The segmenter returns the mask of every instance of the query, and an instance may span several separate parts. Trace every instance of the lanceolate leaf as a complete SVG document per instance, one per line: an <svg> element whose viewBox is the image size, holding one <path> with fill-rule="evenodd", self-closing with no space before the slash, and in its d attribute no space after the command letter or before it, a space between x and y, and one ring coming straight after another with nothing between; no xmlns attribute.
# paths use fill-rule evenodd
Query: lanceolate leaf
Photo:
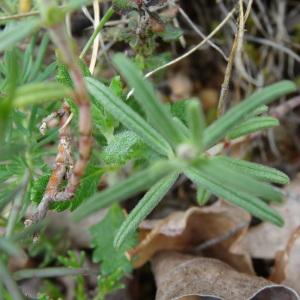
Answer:
<svg viewBox="0 0 300 300"><path fill-rule="evenodd" d="M89 91L93 97L102 104L104 108L108 110L111 114L128 128L135 132L145 143L155 151L163 155L169 155L172 153L172 149L166 140L158 133L141 117L120 99L111 92L109 88L108 88L97 80L91 78L87 78L87 86Z"/></svg>
<svg viewBox="0 0 300 300"><path fill-rule="evenodd" d="M205 127L205 121L203 112L199 101L195 100L190 100L190 103L188 104L187 111L187 119L191 133L192 133L192 141L195 146L201 151L202 150L203 142L203 135Z"/></svg>
<svg viewBox="0 0 300 300"><path fill-rule="evenodd" d="M183 138L183 139L187 140L191 140L191 133L189 129L187 127L178 117L173 117L173 120L176 125L178 129L181 133L181 135Z"/></svg>
<svg viewBox="0 0 300 300"><path fill-rule="evenodd" d="M29 82L35 79L38 74L43 62L46 52L49 42L49 35L47 34L45 34L42 40L38 51L37 56L30 72Z"/></svg>
<svg viewBox="0 0 300 300"><path fill-rule="evenodd" d="M247 114L251 113L259 107L266 104L270 103L280 97L288 93L292 92L296 90L296 86L293 82L289 81L284 81L271 85L255 93L249 97L241 103L230 110L221 118L208 127L205 131L204 138L204 145L206 149L212 146L226 136L229 130L238 124Z"/></svg>
<svg viewBox="0 0 300 300"><path fill-rule="evenodd" d="M146 81L139 72L133 63L122 54L118 54L113 59L117 67L128 82L131 88L133 88L136 99L144 110L147 115L149 121L152 126L159 132L170 142L174 145L176 145L182 142L182 137L178 129L172 119L172 115L163 104L159 102L155 94L155 92L149 81Z"/></svg>
<svg viewBox="0 0 300 300"><path fill-rule="evenodd" d="M200 206L205 205L209 199L211 195L211 193L206 189L201 186L198 186L197 189L197 197L196 195L197 202Z"/></svg>
<svg viewBox="0 0 300 300"><path fill-rule="evenodd" d="M66 97L70 97L72 94L72 90L59 83L53 82L47 82L42 83L37 83L29 84L19 87L16 91L15 96L13 100L14 107L22 107L27 105L44 103L48 101L60 100Z"/></svg>
<svg viewBox="0 0 300 300"><path fill-rule="evenodd" d="M277 119L270 117L254 117L250 119L249 119L238 126L228 133L227 137L230 139L234 139L248 134L262 130L268 128L274 127L279 125L279 121Z"/></svg>
<svg viewBox="0 0 300 300"><path fill-rule="evenodd" d="M23 39L28 36L39 27L40 23L39 19L29 19L31 20L20 21L16 23L7 25L7 28L3 29L0 33L0 51L3 51L12 47L16 44Z"/></svg>
<svg viewBox="0 0 300 300"><path fill-rule="evenodd" d="M268 112L269 108L267 107L269 106L263 105L257 108L257 109L253 111L252 116L257 116L262 114Z"/></svg>
<svg viewBox="0 0 300 300"><path fill-rule="evenodd" d="M185 174L193 181L197 184L203 186L212 193L234 204L243 208L253 215L263 220L268 221L277 225L282 226L284 222L278 213L274 210L270 208L267 204L256 197L236 190L220 181L210 176L194 167L191 167Z"/></svg>
<svg viewBox="0 0 300 300"><path fill-rule="evenodd" d="M115 202L121 202L138 193L145 190L150 187L156 182L168 174L175 172L178 166L166 161L164 162L159 162L145 170L139 172L133 175L127 179L112 187L94 195L81 205L74 213L74 219L80 220L89 215L102 208L110 205Z"/></svg>
<svg viewBox="0 0 300 300"><path fill-rule="evenodd" d="M287 184L289 181L289 177L282 172L273 168L267 167L260 164L258 164L242 160L234 159L227 157L223 156L219 156L214 158L217 161L221 161L225 164L227 164L228 168L236 169L239 172L252 176L257 179L269 182L272 182L280 184Z"/></svg>
<svg viewBox="0 0 300 300"><path fill-rule="evenodd" d="M135 207L118 231L115 237L114 242L114 246L118 249L131 233L132 234L136 230L138 226L150 213L154 209L169 190L175 182L178 177L178 174L173 174L163 178L157 183L151 187L148 191Z"/></svg>
<svg viewBox="0 0 300 300"><path fill-rule="evenodd" d="M204 160L196 166L199 170L205 173L209 176L223 183L224 185L229 186L237 191L241 191L261 198L267 200L277 202L282 202L282 194L276 190L270 185L256 180L248 175L239 172L234 169L228 168L228 165L223 164L222 161L217 161L213 158L211 159Z"/></svg>

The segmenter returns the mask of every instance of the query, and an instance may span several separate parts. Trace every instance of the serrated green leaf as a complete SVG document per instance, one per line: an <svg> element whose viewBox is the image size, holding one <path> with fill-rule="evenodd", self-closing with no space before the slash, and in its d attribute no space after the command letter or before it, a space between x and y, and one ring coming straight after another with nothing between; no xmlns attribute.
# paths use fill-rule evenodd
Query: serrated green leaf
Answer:
<svg viewBox="0 0 300 300"><path fill-rule="evenodd" d="M280 215L257 197L235 190L225 184L221 181L217 180L213 177L209 176L204 172L192 166L185 174L194 182L199 185L204 187L212 193L234 204L243 208L253 215L263 220L268 221L279 226L283 226L284 222Z"/></svg>
<svg viewBox="0 0 300 300"><path fill-rule="evenodd" d="M167 156L172 154L172 150L170 146L166 140L158 133L143 119L121 100L112 93L109 88L108 88L97 80L90 78L86 78L87 86L89 91L96 100L100 102L103 106L107 110L117 119L125 126L130 129L134 132L150 147L155 151L159 153Z"/></svg>
<svg viewBox="0 0 300 300"><path fill-rule="evenodd" d="M56 80L60 83L66 86L71 88L73 87L73 83L70 75L68 69L68 67L64 64L60 62L58 62L57 65L57 71Z"/></svg>
<svg viewBox="0 0 300 300"><path fill-rule="evenodd" d="M170 107L171 114L175 117L176 117L182 121L185 125L188 125L187 114L187 109L190 99L186 100L184 100L178 101L174 103L171 104Z"/></svg>
<svg viewBox="0 0 300 300"><path fill-rule="evenodd" d="M182 36L183 32L180 28L172 26L171 24L167 24L164 29L159 35L165 42L169 42L174 41L178 39Z"/></svg>
<svg viewBox="0 0 300 300"><path fill-rule="evenodd" d="M115 76L111 81L109 88L110 86L110 88L116 96L121 98L123 91L121 77L119 76Z"/></svg>
<svg viewBox="0 0 300 300"><path fill-rule="evenodd" d="M69 207L71 211L75 210L78 207L83 203L97 191L97 187L100 181L100 179L103 174L103 169L100 168L96 166L92 166L92 161L88 166L77 190L73 198L69 202Z"/></svg>
<svg viewBox="0 0 300 300"><path fill-rule="evenodd" d="M0 51L3 51L12 47L20 41L35 31L40 25L40 20L35 18L34 19L30 19L23 21L19 21L15 23L6 25L5 29L1 30L0 35Z"/></svg>
<svg viewBox="0 0 300 300"><path fill-rule="evenodd" d="M59 211L63 211L67 209L74 210L83 202L87 199L97 191L97 186L104 171L98 167L94 166L90 163L87 168L78 188L73 198L69 201L56 202L51 204L51 209ZM50 170L49 173L42 176L35 180L32 187L31 194L31 201L38 204L42 199L47 186L48 182L50 178ZM61 188L63 189L63 185Z"/></svg>
<svg viewBox="0 0 300 300"><path fill-rule="evenodd" d="M270 117L253 117L245 121L236 127L228 133L227 138L232 139L233 139L246 135L265 129L281 125L277 119Z"/></svg>
<svg viewBox="0 0 300 300"><path fill-rule="evenodd" d="M237 171L251 176L259 180L281 184L285 184L289 183L289 178L287 175L280 171L276 169L268 167L263 165L242 160L235 159L223 156L219 156L214 158L217 161L222 161L223 163L228 165L228 168L232 168L237 170Z"/></svg>
<svg viewBox="0 0 300 300"><path fill-rule="evenodd" d="M151 187L144 196L135 207L124 222L118 231L115 237L114 241L114 245L117 249L125 242L129 235L133 234L138 226L150 213L154 209L169 190L173 185L178 178L178 174L172 174L165 177Z"/></svg>
<svg viewBox="0 0 300 300"><path fill-rule="evenodd" d="M138 158L142 158L147 149L147 147L135 133L131 131L125 131L120 132L114 135L111 140L107 146L103 148L101 155L102 160L108 165L118 167L124 164L128 161L132 159Z"/></svg>
<svg viewBox="0 0 300 300"><path fill-rule="evenodd" d="M271 85L255 93L246 99L238 105L231 109L222 117L215 122L206 129L204 135L204 145L206 149L212 146L226 136L226 134L244 118L249 114L256 110L260 106L270 103L280 97L291 92L296 91L297 87L293 82L289 81L281 81L281 82Z"/></svg>
<svg viewBox="0 0 300 300"><path fill-rule="evenodd" d="M159 180L165 176L175 171L179 170L183 166L166 161L162 161L156 163L148 168L135 174L116 185L112 187L101 192L95 194L91 197L78 208L73 214L73 218L76 220L80 220L87 216L104 207L110 205L115 202L119 202L123 201L136 194L145 190L150 187Z"/></svg>
<svg viewBox="0 0 300 300"><path fill-rule="evenodd" d="M122 270L122 273L125 274L130 272L132 268L131 262L128 259L125 254L130 249L136 244L136 239L134 235L128 236L125 243L123 243L119 249L115 249L113 245L113 240L116 233L125 219L125 215L121 207L115 204L111 207L109 211L103 220L98 224L93 226L90 230L92 238L91 244L94 249L93 256L93 261L97 263L101 261L101 274L105 276L109 275L113 273L117 270Z"/></svg>
<svg viewBox="0 0 300 300"><path fill-rule="evenodd" d="M171 143L175 146L181 143L184 139L181 135L178 129L172 119L172 115L164 105L157 100L154 89L150 83L144 79L142 75L133 63L125 56L121 54L116 54L113 60L116 65L118 69L126 79L130 87L134 89L134 94L136 99L146 114L150 124L159 132Z"/></svg>
<svg viewBox="0 0 300 300"><path fill-rule="evenodd" d="M72 96L72 90L66 87L59 83L53 82L45 82L43 83L35 83L27 84L17 88L13 101L14 107L21 107L29 105L36 104L44 103L48 101L61 100L66 97Z"/></svg>
<svg viewBox="0 0 300 300"><path fill-rule="evenodd" d="M43 196L44 192L46 188L51 175L50 176L50 171L49 173L41 176L33 181L32 187L31 190L31 201L37 204L40 203L41 200Z"/></svg>

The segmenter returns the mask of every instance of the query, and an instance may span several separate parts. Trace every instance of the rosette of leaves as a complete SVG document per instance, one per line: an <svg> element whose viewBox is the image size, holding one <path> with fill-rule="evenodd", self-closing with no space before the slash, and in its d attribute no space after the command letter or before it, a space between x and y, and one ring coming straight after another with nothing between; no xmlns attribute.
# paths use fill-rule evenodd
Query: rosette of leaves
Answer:
<svg viewBox="0 0 300 300"><path fill-rule="evenodd" d="M265 106L281 96L296 90L295 84L289 81L283 81L269 86L258 91L230 110L223 116L207 127L204 118L199 101L192 100L188 103L186 120L189 126L184 125L179 119L173 117L169 109L157 99L154 89L150 83L146 81L132 62L123 55L119 54L114 57L114 63L129 85L134 91L135 98L144 111L146 117L144 118L138 114L101 82L93 78L87 78L87 85L90 93L97 101L129 130L133 131L146 145L158 154L157 162L152 162L150 167L136 173L130 177L112 187L94 195L75 211L75 219L81 219L100 209L113 203L122 201L144 190L148 190L144 196L131 212L116 234L114 242L115 247L120 247L129 235L136 230L139 224L155 207L168 192L179 176L183 174L193 181L199 189L199 195L205 195L209 192L234 204L243 208L259 219L270 222L279 226L283 226L283 220L277 212L268 206L268 202L282 202L282 193L273 188L270 183L285 184L289 181L287 176L280 171L261 165L220 155L210 157L206 151L225 139L235 138L265 128L274 126L278 124L278 120L268 117L258 115L266 109Z"/></svg>

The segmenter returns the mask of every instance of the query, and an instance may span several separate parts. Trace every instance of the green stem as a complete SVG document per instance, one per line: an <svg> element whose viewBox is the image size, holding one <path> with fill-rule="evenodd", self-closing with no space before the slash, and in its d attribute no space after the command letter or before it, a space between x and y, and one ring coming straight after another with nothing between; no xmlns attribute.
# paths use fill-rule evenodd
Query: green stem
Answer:
<svg viewBox="0 0 300 300"><path fill-rule="evenodd" d="M84 275L88 275L95 272L85 268L77 268L55 267L49 267L51 268L37 269L26 269L18 271L13 274L13 278L18 281L21 280L32 278L47 278L56 277L67 276Z"/></svg>
<svg viewBox="0 0 300 300"><path fill-rule="evenodd" d="M38 16L39 14L39 12L37 11L33 11L31 12L23 13L11 15L5 16L1 16L0 19L0 23L12 20L17 20L28 17L34 16Z"/></svg>
<svg viewBox="0 0 300 300"><path fill-rule="evenodd" d="M114 11L113 7L110 7L99 23L97 27L94 31L92 35L85 46L80 55L80 59L83 59L86 54L91 47L95 39L100 32L104 27L107 22L109 21L112 16L114 12Z"/></svg>

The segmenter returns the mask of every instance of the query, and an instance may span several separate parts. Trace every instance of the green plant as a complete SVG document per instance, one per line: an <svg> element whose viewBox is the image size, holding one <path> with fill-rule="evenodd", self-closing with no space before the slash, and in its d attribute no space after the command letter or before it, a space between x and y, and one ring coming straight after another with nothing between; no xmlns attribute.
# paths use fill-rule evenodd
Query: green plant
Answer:
<svg viewBox="0 0 300 300"><path fill-rule="evenodd" d="M150 15L142 25L141 16L147 11L135 1L114 0L79 56L65 25L66 16L74 10L93 1L83 0L67 1L65 5L58 6L56 1L41 1L34 2L35 15L15 23L14 18L2 19L6 26L0 33L0 51L4 51L0 64L0 136L3 141L0 150L0 210L3 215L2 225L6 227L5 235L0 237L0 298L20 300L22 296L15 281L35 277L76 275L76 293L78 299L86 299L83 275L83 255L78 259L72 251L65 257L59 256L58 261L66 267L47 267L56 261L58 240L63 240L60 232L51 239L41 235L39 242L25 249L31 258L42 257L39 266L44 268L23 270L10 274L6 265L9 257L21 256L21 249L16 245L18 241L27 247L24 237L32 244L32 235L42 227L32 223L42 220L49 209L74 211L74 219L79 220L104 207L111 206L107 216L91 229L94 262L101 264L98 282L99 292L95 299L103 299L106 295L122 286L122 278L132 271L132 263L125 253L136 244L135 232L139 224L155 208L181 175L186 176L196 184L198 205L204 205L212 193L243 208L259 218L281 226L284 220L267 204L282 201L282 194L269 183L286 184L289 178L281 172L271 168L222 155L220 149L234 140L263 129L278 126L278 120L262 114L267 112L267 105L277 98L295 90L295 85L288 81L277 83L258 91L227 112L224 116L207 127L199 100L191 99L169 106L159 101L152 86L139 70L146 71L170 59L164 54L154 55L157 40L171 41L180 37L181 31L170 26L171 19L163 19L164 31L155 30L148 21L152 21ZM129 42L135 54L133 62L121 54L114 56L115 66L126 80L130 89L134 91L133 97L125 101L123 84L120 75L104 83L92 76L84 60L97 35L115 12L127 15L129 23L119 35L117 39ZM146 190L144 196L127 217L118 203ZM1 15L17 13L18 1L4 0ZM49 281L46 294L40 294L39 299L50 299L52 294L61 297L60 289ZM30 203L38 204L37 213L29 217L27 224L33 226L23 229L23 220ZM48 66L43 62L51 39L58 50ZM114 172L120 170L125 166L130 168L130 177L120 182L114 178ZM109 176L111 187L98 193L99 180L104 174ZM29 36L28 43L23 52L14 46ZM52 170L44 159L57 156ZM9 213L5 210L10 202Z"/></svg>
<svg viewBox="0 0 300 300"><path fill-rule="evenodd" d="M284 184L288 182L288 177L281 172L270 168L248 162L227 158L221 155L210 157L208 153L210 148L225 139L251 133L266 127L266 117L256 115L266 108L261 107L272 102L281 95L295 91L296 87L292 82L284 81L265 88L246 99L226 113L223 117L206 128L199 101L189 101L187 112L188 128L175 122L169 110L161 103L157 99L153 88L149 82L144 80L134 64L122 55L116 55L114 59L115 64L127 81L130 87L134 89L134 95L136 100L142 108L147 118L142 117L111 92L111 90L94 78L86 78L89 93L107 110L126 127L140 137L158 156L156 162L151 162L152 166L138 173L109 189L94 195L84 203L74 214L75 219L81 219L95 211L112 203L124 200L142 190L149 189L145 195L129 215L116 235L114 245L119 248L130 233L134 232L139 224L153 209L168 191L182 172L200 188L210 192L247 210L256 217L273 223L282 227L283 221L276 211L266 205L270 202L280 202L282 198L281 193L272 187L269 182ZM268 127L278 124L277 120L267 117ZM255 120L255 127L249 120Z"/></svg>

